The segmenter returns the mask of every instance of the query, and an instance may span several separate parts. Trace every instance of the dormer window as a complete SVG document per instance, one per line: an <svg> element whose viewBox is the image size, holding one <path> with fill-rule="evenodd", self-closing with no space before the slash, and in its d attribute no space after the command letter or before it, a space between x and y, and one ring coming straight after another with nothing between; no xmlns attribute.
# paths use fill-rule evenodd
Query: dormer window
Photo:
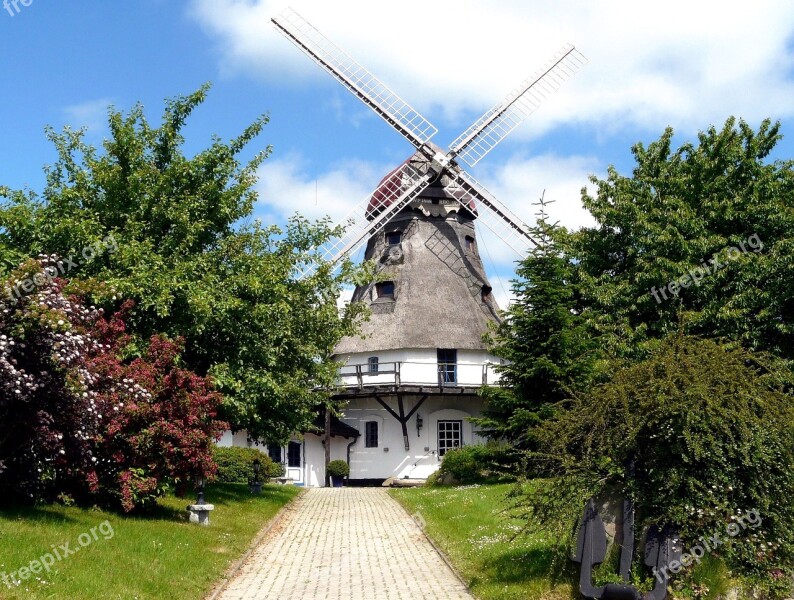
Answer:
<svg viewBox="0 0 794 600"><path fill-rule="evenodd" d="M475 245L475 241L473 237L467 235L464 239L464 245L466 250L469 251L474 251L476 247Z"/></svg>
<svg viewBox="0 0 794 600"><path fill-rule="evenodd" d="M385 234L386 242L387 245L396 245L401 243L402 237L402 231L392 231Z"/></svg>
<svg viewBox="0 0 794 600"><path fill-rule="evenodd" d="M393 281L384 281L376 284L376 298L379 299L385 298L386 299L395 299L395 285Z"/></svg>

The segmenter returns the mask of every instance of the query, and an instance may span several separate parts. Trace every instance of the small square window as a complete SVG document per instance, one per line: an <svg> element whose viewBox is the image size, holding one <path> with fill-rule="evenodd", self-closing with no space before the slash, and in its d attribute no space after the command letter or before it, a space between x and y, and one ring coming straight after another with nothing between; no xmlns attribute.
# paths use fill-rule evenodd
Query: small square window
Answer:
<svg viewBox="0 0 794 600"><path fill-rule="evenodd" d="M376 298L387 298L394 299L395 295L395 287L394 282L388 281L383 282L376 283Z"/></svg>
<svg viewBox="0 0 794 600"><path fill-rule="evenodd" d="M389 245L396 245L401 243L402 237L402 232L398 231L386 232L386 243Z"/></svg>
<svg viewBox="0 0 794 600"><path fill-rule="evenodd" d="M271 459L275 462L280 464L282 461L282 447L277 444L268 444L268 454Z"/></svg>
<svg viewBox="0 0 794 600"><path fill-rule="evenodd" d="M374 421L370 421L365 423L365 447L370 448L378 448L378 422Z"/></svg>
<svg viewBox="0 0 794 600"><path fill-rule="evenodd" d="M471 236L465 236L464 241L465 249L468 251L474 251L476 247L475 246L475 241L473 237Z"/></svg>

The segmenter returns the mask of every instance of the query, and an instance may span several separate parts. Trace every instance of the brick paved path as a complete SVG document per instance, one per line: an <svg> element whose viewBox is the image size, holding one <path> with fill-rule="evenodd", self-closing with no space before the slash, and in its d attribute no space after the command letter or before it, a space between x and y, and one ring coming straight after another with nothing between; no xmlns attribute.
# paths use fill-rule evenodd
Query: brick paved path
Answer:
<svg viewBox="0 0 794 600"><path fill-rule="evenodd" d="M220 600L298 599L305 600L371 599L432 600L469 600L473 598L428 542L413 519L382 488L313 488L300 497L252 554L221 595Z"/></svg>

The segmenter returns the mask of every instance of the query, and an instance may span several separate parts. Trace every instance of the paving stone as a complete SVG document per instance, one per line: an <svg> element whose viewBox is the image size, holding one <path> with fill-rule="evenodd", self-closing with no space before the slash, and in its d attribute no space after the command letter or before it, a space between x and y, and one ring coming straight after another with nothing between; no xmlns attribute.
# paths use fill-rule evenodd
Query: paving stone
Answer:
<svg viewBox="0 0 794 600"><path fill-rule="evenodd" d="M305 600L377 599L414 600L472 600L471 595L426 539L418 525L383 488L311 488L294 503L280 521L254 551L220 596L220 600L300 599Z"/></svg>

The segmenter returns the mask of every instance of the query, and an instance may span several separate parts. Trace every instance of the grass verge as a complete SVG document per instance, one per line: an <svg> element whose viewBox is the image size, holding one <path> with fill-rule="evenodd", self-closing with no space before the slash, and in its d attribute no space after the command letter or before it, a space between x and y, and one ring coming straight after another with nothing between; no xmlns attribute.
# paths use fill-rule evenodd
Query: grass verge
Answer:
<svg viewBox="0 0 794 600"><path fill-rule="evenodd" d="M207 487L206 500L215 505L209 528L188 524L185 507L193 499L181 499L170 496L160 499L158 507L149 514L132 516L112 512L55 505L13 509L0 511L0 598L7 600L34 599L117 600L197 600L203 597L222 576L228 566L244 552L258 532L282 507L299 493L300 488L292 486L266 485L260 495L251 495L246 484L215 484ZM45 555L65 554L64 543L74 552L56 560L49 571L33 574L18 585L9 586L10 574Z"/></svg>
<svg viewBox="0 0 794 600"><path fill-rule="evenodd" d="M512 484L498 484L481 486L404 488L390 491L394 497L412 514L419 514L426 524L426 533L449 558L473 593L482 600L570 600L577 597L572 583L573 568L569 565L561 565L555 569L553 563L552 541L540 534L531 533L512 539L522 526L521 522L504 514L507 503L505 499Z"/></svg>

